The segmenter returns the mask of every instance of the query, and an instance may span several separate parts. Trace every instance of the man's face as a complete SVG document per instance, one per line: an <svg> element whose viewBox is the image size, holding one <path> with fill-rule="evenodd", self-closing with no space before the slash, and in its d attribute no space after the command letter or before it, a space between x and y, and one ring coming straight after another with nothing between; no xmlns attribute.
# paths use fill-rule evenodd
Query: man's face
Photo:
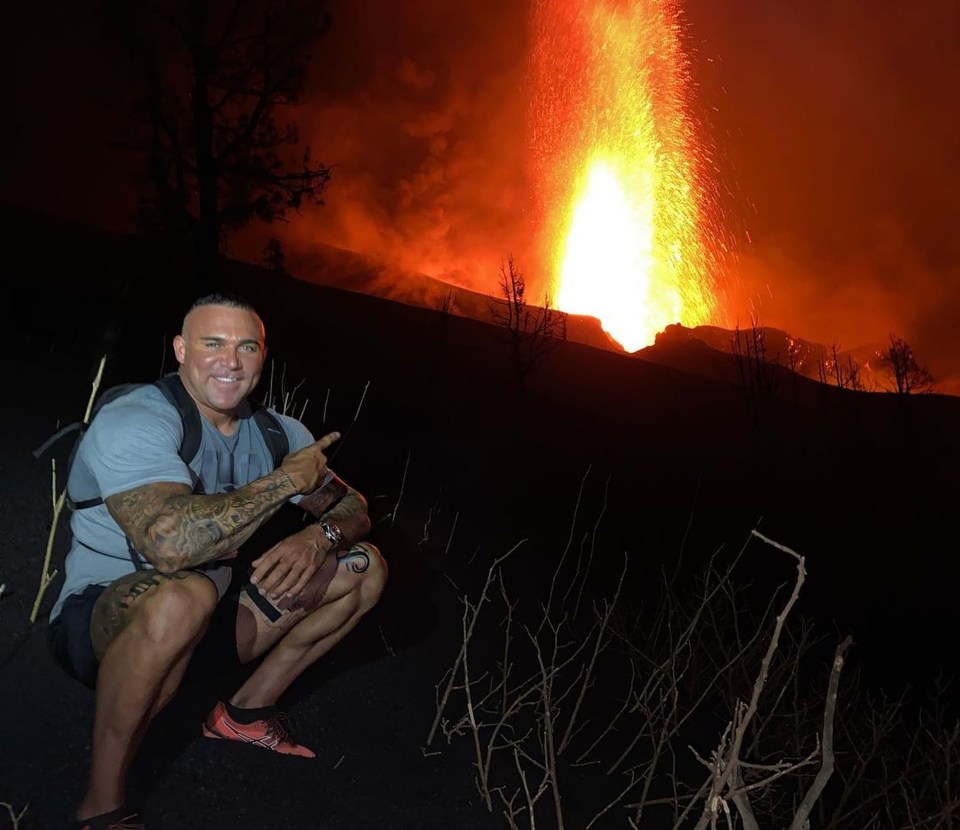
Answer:
<svg viewBox="0 0 960 830"><path fill-rule="evenodd" d="M265 358L264 331L262 323L256 314L248 310L216 305L197 307L187 315L182 333L174 338L174 351L180 366L180 375L187 390L207 417L216 422L218 415L233 415L242 402L254 389L259 379Z"/></svg>

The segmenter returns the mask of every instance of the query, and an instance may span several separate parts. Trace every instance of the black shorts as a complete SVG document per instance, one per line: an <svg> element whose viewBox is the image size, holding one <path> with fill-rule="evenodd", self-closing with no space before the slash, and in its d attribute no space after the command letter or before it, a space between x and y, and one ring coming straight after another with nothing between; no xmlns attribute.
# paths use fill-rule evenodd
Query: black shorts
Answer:
<svg viewBox="0 0 960 830"><path fill-rule="evenodd" d="M67 597L57 618L48 623L48 642L55 658L67 673L91 689L95 689L99 663L91 640L90 625L94 607L105 587L91 584L83 592ZM205 635L195 650L188 672L190 676L205 675L233 670L240 666L236 644L236 621L239 593L247 579L239 574L240 569L234 569L233 580L214 613Z"/></svg>
<svg viewBox="0 0 960 830"><path fill-rule="evenodd" d="M94 688L99 665L93 646L90 634L90 622L94 606L105 588L98 585L89 585L82 593L70 595L64 602L59 616L49 623L47 634L50 647L59 664L72 676L88 687Z"/></svg>

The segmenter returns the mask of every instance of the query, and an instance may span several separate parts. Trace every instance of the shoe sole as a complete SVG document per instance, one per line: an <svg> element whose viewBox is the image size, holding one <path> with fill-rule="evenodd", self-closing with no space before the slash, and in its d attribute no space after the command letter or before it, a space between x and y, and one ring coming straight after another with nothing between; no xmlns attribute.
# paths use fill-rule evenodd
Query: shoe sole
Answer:
<svg viewBox="0 0 960 830"><path fill-rule="evenodd" d="M310 755L291 752L286 752L265 745L253 740L244 740L238 737L226 736L214 731L205 724L202 727L202 735L207 738L232 741L233 742L253 746L257 748L268 750L276 754L280 754L292 757L315 758L316 754L311 752Z"/></svg>

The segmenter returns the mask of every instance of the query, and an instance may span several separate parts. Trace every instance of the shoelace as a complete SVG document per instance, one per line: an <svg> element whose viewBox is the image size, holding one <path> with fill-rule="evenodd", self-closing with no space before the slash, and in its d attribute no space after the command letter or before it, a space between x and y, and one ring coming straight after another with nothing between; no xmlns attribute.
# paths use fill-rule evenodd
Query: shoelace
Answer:
<svg viewBox="0 0 960 830"><path fill-rule="evenodd" d="M266 731L269 736L283 742L288 742L290 735L290 719L285 713L278 713L266 721Z"/></svg>

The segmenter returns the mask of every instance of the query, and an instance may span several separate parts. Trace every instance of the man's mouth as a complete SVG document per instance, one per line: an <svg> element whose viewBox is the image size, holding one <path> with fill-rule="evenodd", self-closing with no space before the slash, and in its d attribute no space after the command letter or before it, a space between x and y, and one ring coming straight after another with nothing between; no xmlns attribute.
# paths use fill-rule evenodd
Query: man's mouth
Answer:
<svg viewBox="0 0 960 830"><path fill-rule="evenodd" d="M240 378L236 377L224 377L214 376L214 380L223 383L235 383L240 381Z"/></svg>

